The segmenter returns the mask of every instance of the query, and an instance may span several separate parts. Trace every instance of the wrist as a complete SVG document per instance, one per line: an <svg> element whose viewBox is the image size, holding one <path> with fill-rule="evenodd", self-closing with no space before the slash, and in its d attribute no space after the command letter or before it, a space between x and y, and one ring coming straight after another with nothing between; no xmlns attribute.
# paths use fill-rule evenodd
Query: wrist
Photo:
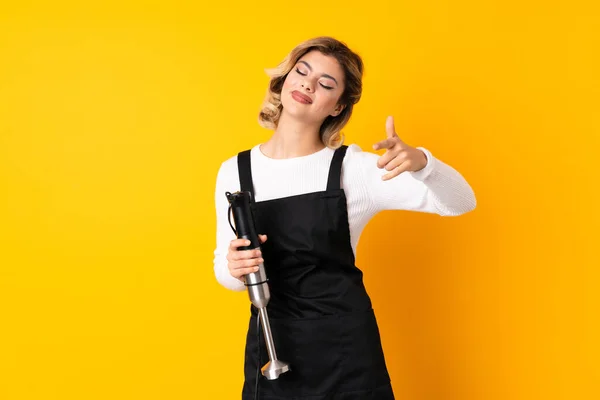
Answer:
<svg viewBox="0 0 600 400"><path fill-rule="evenodd" d="M422 153L425 159L424 167L419 170L411 172L411 175L415 178L419 180L425 180L431 173L435 167L435 159L428 149L421 147L416 148Z"/></svg>

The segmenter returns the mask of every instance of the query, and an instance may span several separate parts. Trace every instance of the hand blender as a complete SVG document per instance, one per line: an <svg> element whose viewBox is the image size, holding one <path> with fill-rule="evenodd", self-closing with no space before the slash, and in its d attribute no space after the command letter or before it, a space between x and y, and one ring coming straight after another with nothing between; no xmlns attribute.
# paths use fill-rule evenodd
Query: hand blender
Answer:
<svg viewBox="0 0 600 400"><path fill-rule="evenodd" d="M245 276L246 282L245 282L252 304L258 309L260 321L263 328L264 336L268 352L269 360L261 369L262 374L269 380L277 379L281 374L291 370L288 363L278 360L273 340L266 307L270 299L270 293L265 268L262 262L257 272L250 273ZM260 248L260 244L251 212L250 207L250 199L251 193L247 191L239 191L234 193L226 192L226 196L229 202L231 211L233 215L236 229L230 224L238 238L242 238L250 241L251 245L239 247L238 250L251 250Z"/></svg>

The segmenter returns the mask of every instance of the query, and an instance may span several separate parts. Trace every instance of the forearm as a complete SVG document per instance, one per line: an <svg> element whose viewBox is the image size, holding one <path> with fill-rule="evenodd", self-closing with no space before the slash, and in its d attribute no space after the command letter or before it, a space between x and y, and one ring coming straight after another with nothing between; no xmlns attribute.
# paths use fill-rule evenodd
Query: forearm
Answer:
<svg viewBox="0 0 600 400"><path fill-rule="evenodd" d="M427 156L428 162L426 167L419 171L409 173L413 178L424 183L426 188L423 203L423 207L427 208L440 215L447 216L454 216L463 214L473 210L476 205L476 200L474 192L469 184L461 174L451 166L432 156L430 152L424 148L420 148Z"/></svg>
<svg viewBox="0 0 600 400"><path fill-rule="evenodd" d="M229 249L230 242L236 238L236 237L229 224L228 217L229 205L225 196L226 191L234 191L239 190L239 184L235 179L237 174L232 171L224 171L222 166L217 176L215 191L216 231L216 246L214 252L214 256L213 265L215 277L220 284L226 288L235 291L241 291L245 290L245 286L243 282L231 275L228 266L227 256Z"/></svg>
<svg viewBox="0 0 600 400"><path fill-rule="evenodd" d="M419 171L411 172L404 172L390 180L382 181L381 176L390 171L376 167L377 155L374 154L363 159L363 171L371 200L376 211L385 210L405 210L434 213L444 216L451 216L463 214L474 209L476 204L476 200L472 188L458 171L433 156L427 149L419 148L427 156L427 165Z"/></svg>

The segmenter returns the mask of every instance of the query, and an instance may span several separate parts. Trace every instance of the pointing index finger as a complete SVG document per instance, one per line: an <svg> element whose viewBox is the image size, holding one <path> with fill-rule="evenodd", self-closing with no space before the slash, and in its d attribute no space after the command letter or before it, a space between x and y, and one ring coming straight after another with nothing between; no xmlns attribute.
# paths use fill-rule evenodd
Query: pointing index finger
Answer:
<svg viewBox="0 0 600 400"><path fill-rule="evenodd" d="M391 148L394 146L395 142L393 139L394 138L388 138L373 145L373 148L374 150L385 149L383 148L387 149Z"/></svg>

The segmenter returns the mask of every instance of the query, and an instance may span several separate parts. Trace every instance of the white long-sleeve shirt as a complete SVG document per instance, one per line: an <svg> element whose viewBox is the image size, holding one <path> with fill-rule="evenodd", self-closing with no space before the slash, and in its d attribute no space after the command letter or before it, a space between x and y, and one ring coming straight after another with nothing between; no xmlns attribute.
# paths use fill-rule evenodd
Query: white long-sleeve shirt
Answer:
<svg viewBox="0 0 600 400"><path fill-rule="evenodd" d="M360 235L370 219L382 210L406 210L433 213L443 216L456 216L473 210L476 205L475 195L471 187L459 172L433 156L426 148L419 147L427 156L427 165L417 172L405 172L385 182L380 178L389 171L377 167L378 154L364 151L357 145L348 145L342 167L341 182L346 196L352 249L355 254ZM258 144L251 149L251 164L255 201L263 201L312 192L322 191L326 189L330 164L335 151L327 147L310 155L285 159L272 159L262 153ZM214 257L214 270L217 281L226 288L236 291L246 290L244 284L230 274L226 259L230 241L237 239L228 222L228 202L224 193L239 191L240 187L236 155L222 163L217 175L215 197L217 227Z"/></svg>

